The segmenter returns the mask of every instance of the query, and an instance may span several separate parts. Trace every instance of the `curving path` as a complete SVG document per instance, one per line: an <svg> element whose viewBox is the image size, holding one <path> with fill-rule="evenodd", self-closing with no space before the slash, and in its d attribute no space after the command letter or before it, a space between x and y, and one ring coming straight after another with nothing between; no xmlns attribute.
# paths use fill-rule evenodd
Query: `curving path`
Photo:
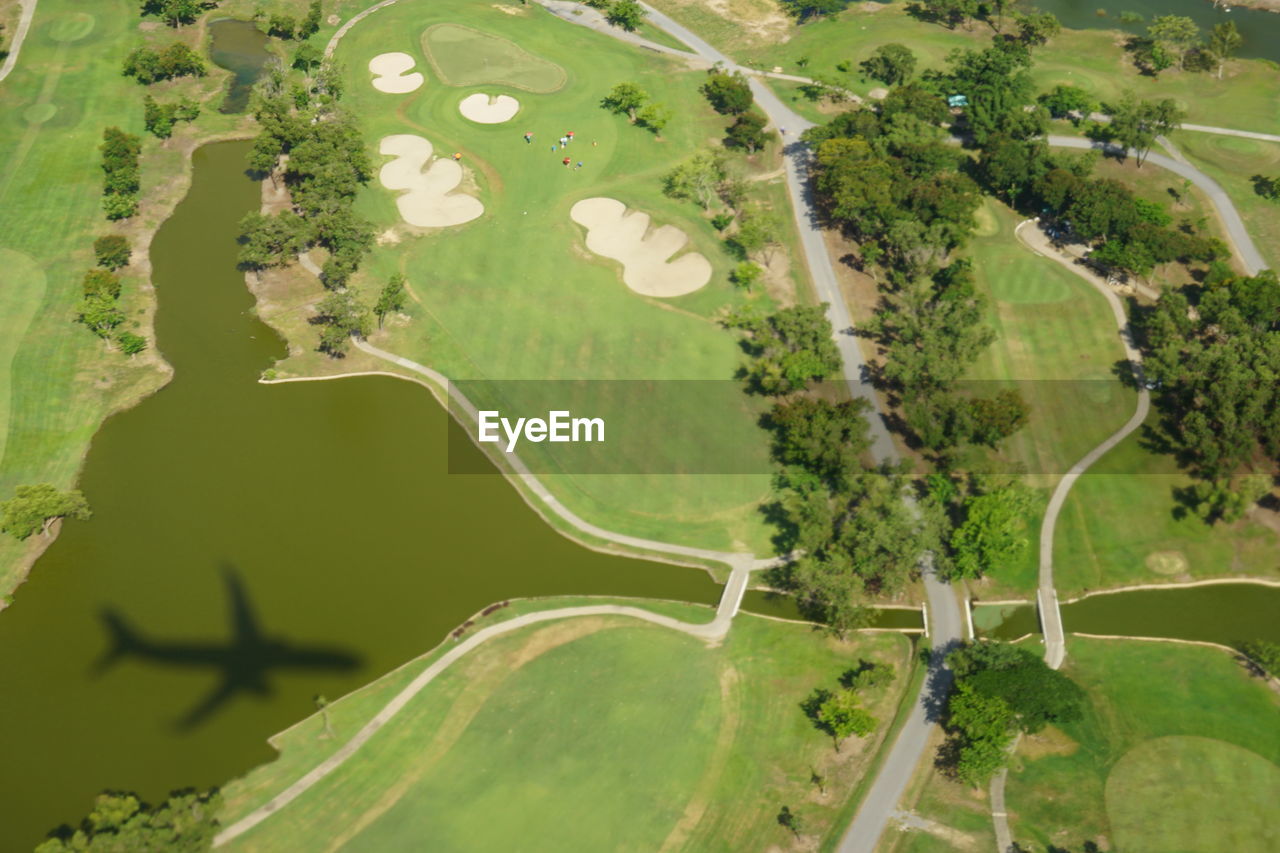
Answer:
<svg viewBox="0 0 1280 853"><path fill-rule="evenodd" d="M715 620L708 623L688 623L638 608L618 605L589 605L580 607L562 608L526 614L482 629L460 642L425 669L383 707L348 741L322 762L263 805L217 834L212 846L220 847L250 830L293 801L340 767L380 730L407 706L410 701L456 661L486 641L522 628L543 622L567 618L598 615L615 615L631 617L672 629L714 643L723 638L729 627L729 619L722 620L719 611Z"/></svg>
<svg viewBox="0 0 1280 853"><path fill-rule="evenodd" d="M22 46L30 27L36 8L38 0L18 0L21 11L18 24L15 30L12 41L9 47L9 52L0 68L0 81L6 79L15 67Z"/></svg>

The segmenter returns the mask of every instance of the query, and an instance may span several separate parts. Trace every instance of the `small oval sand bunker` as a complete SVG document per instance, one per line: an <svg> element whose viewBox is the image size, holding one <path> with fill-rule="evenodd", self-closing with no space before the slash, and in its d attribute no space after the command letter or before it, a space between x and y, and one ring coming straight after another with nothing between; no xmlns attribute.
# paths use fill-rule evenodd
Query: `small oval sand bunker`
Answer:
<svg viewBox="0 0 1280 853"><path fill-rule="evenodd" d="M368 62L369 71L375 75L372 84L375 89L384 93L401 94L412 92L419 88L424 82L424 76L419 72L409 73L416 63L415 59L408 54L400 52L391 52L378 55Z"/></svg>
<svg viewBox="0 0 1280 853"><path fill-rule="evenodd" d="M466 118L474 122L485 124L494 124L506 122L515 116L519 108L519 101L511 96L505 95L492 96L481 93L477 93L464 98L459 105L459 111Z"/></svg>
<svg viewBox="0 0 1280 853"><path fill-rule="evenodd" d="M681 229L667 225L650 230L650 216L640 211L628 211L625 205L616 199L598 197L578 201L570 211L571 218L587 229L586 246L593 252L620 262L623 266L623 281L633 290L646 296L661 297L676 297L698 290L710 280L712 269L710 262L700 253L690 252L668 262L669 258L685 247L689 239Z"/></svg>
<svg viewBox="0 0 1280 853"><path fill-rule="evenodd" d="M482 202L469 195L451 192L462 182L462 167L452 159L432 159L433 147L429 141L417 135L402 134L384 137L380 144L379 153L397 158L381 167L378 180L388 189L407 191L396 200L401 217L409 224L422 227L444 227L461 224L479 217L485 211Z"/></svg>

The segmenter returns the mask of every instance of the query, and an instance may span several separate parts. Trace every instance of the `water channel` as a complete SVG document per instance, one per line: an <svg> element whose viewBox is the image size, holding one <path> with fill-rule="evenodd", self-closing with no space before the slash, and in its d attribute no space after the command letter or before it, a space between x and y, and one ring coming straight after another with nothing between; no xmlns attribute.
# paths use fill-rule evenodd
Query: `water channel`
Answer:
<svg viewBox="0 0 1280 853"><path fill-rule="evenodd" d="M1166 589L1144 589L1092 595L1061 606L1064 629L1069 633L1185 639L1234 646L1241 641L1259 639L1280 642L1280 587L1247 582L1224 582ZM1003 606L975 604L975 629L981 635L1004 639L1014 639L1040 630L1034 604Z"/></svg>
<svg viewBox="0 0 1280 853"><path fill-rule="evenodd" d="M176 787L219 785L272 756L264 738L311 712L314 693L337 697L434 646L468 616L497 599L558 594L607 594L716 602L720 588L703 571L594 553L559 536L528 508L501 476L447 474L447 414L421 386L385 376L261 386L256 377L286 350L279 338L252 314L253 301L235 264L237 220L258 205L258 186L242 175L248 143L218 143L196 151L192 191L160 230L152 247L159 347L175 369L174 380L157 394L105 423L94 441L79 483L96 513L90 522L69 522L0 619L0 671L6 675L0 715L0 801L5 803L0 849L27 851L49 828L84 814L100 789L129 789L153 799ZM267 649L247 645L258 632L279 644ZM269 656L288 658L292 665L261 671ZM200 712L226 683L233 692Z"/></svg>
<svg viewBox="0 0 1280 853"><path fill-rule="evenodd" d="M267 62L273 57L267 49L269 39L254 22L234 19L221 19L210 23L209 30L211 38L210 57L216 65L233 73L219 111L230 114L241 113L246 109L253 86Z"/></svg>
<svg viewBox="0 0 1280 853"><path fill-rule="evenodd" d="M1027 4L1056 15L1064 27L1075 29L1111 29L1133 34L1145 34L1147 27L1155 17L1165 15L1192 17L1206 36L1215 24L1233 20L1244 40L1236 54L1238 58L1260 58L1280 62L1280 14L1238 6L1231 6L1229 11L1223 8L1216 8L1210 0L1032 0ZM1127 23L1119 21L1119 14L1131 11L1142 16L1143 22ZM1105 9L1107 13L1104 17L1097 14L1097 9Z"/></svg>

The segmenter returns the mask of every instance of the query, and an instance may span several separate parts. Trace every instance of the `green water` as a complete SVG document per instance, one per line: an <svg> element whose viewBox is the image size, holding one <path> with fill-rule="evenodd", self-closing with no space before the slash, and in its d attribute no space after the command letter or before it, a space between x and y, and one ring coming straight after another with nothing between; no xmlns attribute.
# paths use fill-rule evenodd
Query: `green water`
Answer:
<svg viewBox="0 0 1280 853"><path fill-rule="evenodd" d="M1214 25L1233 20L1245 41L1235 55L1239 58L1259 58L1280 61L1280 14L1237 6L1233 6L1230 11L1215 7L1210 0L1076 0L1032 0L1027 4L1055 14L1065 27L1075 29L1115 29L1134 34L1145 34L1147 27L1156 16L1173 15L1189 17L1196 21L1206 38ZM1128 24L1118 21L1121 12L1134 12L1144 17L1141 23ZM1107 16L1099 16L1096 11L1101 8L1106 10Z"/></svg>
<svg viewBox="0 0 1280 853"><path fill-rule="evenodd" d="M783 619L805 620L792 596L761 590L748 590L744 595L741 605L742 610ZM874 608L873 620L868 627L872 628L901 630L920 629L924 626L921 609L883 608Z"/></svg>
<svg viewBox="0 0 1280 853"><path fill-rule="evenodd" d="M253 22L231 19L221 19L210 24L209 29L211 35L210 56L213 63L233 73L219 111L223 113L241 113L246 109L252 89L266 63L273 57L267 49L269 39Z"/></svg>
<svg viewBox="0 0 1280 853"><path fill-rule="evenodd" d="M612 594L714 603L720 590L703 571L596 554L555 534L499 476L446 473L448 418L422 387L389 377L372 377L266 386L255 380L286 348L252 313L252 299L235 265L237 220L258 205L258 187L241 174L248 143L219 143L196 151L193 188L152 244L159 347L177 371L171 384L135 408L110 419L95 438L80 482L96 514L90 522L69 522L0 619L0 670L5 676L0 712L0 850L27 850L52 826L81 817L102 788L130 789L154 799L177 787L219 785L273 756L264 739L312 711L312 695L339 696L434 646L456 625L494 600L534 595ZM279 643L256 649L230 649L232 595L237 586L261 633ZM112 645L107 616L137 635L135 652L98 667ZM192 725L180 725L226 675L240 688ZM271 654L292 657L295 668L259 671ZM250 635L250 618L241 616L239 634Z"/></svg>
<svg viewBox="0 0 1280 853"><path fill-rule="evenodd" d="M1110 635L1169 638L1211 642L1232 646L1243 640L1264 639L1280 642L1280 587L1244 582L1233 582L1190 587L1138 590L1092 596L1061 606L1064 629L1068 632ZM980 635L1004 639L1014 639L1040 630L1034 606L1029 604L1014 607L989 605L975 606L975 628ZM1004 610L1002 622L993 611Z"/></svg>

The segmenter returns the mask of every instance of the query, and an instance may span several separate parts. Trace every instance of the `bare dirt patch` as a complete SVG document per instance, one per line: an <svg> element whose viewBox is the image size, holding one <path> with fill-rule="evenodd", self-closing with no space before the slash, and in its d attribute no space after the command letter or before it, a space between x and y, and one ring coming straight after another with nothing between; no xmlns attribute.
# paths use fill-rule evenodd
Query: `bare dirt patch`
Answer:
<svg viewBox="0 0 1280 853"><path fill-rule="evenodd" d="M1189 564L1187 558L1182 552L1174 550L1152 552L1145 558L1144 563L1149 570L1157 574L1165 576L1175 576L1187 573L1189 569Z"/></svg>
<svg viewBox="0 0 1280 853"><path fill-rule="evenodd" d="M1020 739L1018 747L1018 754L1022 757L1033 760L1047 756L1060 755L1064 756L1073 754L1079 749L1079 744L1064 732L1054 726L1048 726L1042 731L1033 735L1025 735Z"/></svg>

